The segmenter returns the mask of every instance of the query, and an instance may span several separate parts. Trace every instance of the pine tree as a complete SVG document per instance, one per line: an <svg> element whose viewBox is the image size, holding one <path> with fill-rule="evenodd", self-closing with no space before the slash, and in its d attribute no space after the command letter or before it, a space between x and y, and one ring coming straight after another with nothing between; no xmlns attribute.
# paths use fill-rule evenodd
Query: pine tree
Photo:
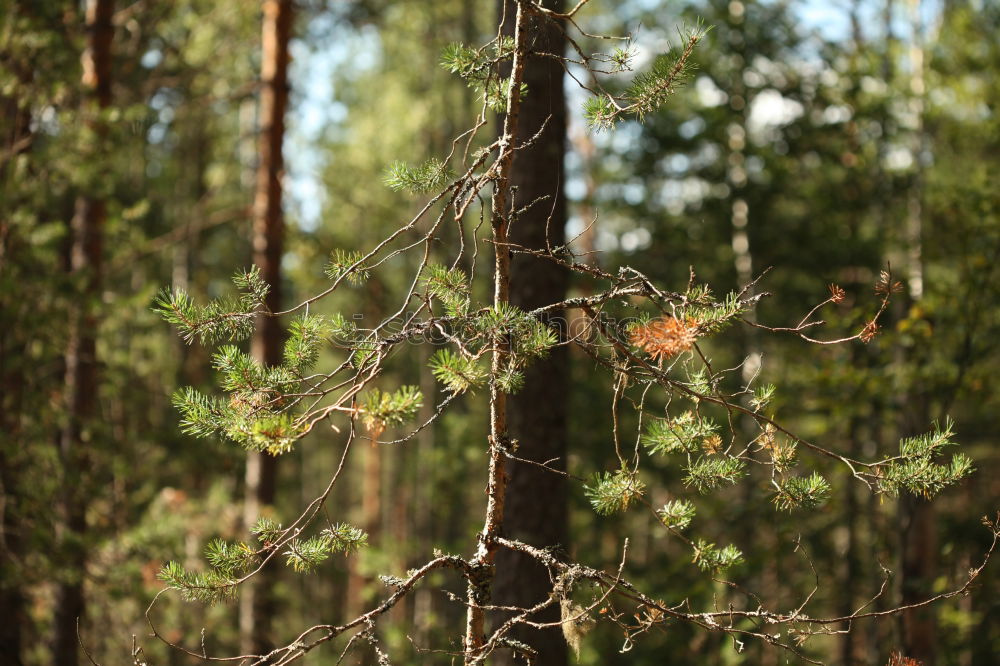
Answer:
<svg viewBox="0 0 1000 666"><path fill-rule="evenodd" d="M294 16L292 0L272 0L263 4L260 102L259 115L261 119L255 196L253 206L253 260L268 291L261 299L265 316L258 316L251 345L253 360L265 367L281 366L283 331L278 318L265 315L282 310L282 261L285 234L282 207L282 183L285 116L289 95L288 66ZM271 619L275 611L273 570L249 581L240 600L240 628L243 653L264 654L273 646ZM277 480L277 457L272 451L252 451L248 452L245 479L244 524L249 527L264 510L275 503ZM289 365L299 371L315 362L312 344L317 333L311 320L298 321L299 347L285 351Z"/></svg>
<svg viewBox="0 0 1000 666"><path fill-rule="evenodd" d="M423 196L413 215L372 247L334 250L326 266L327 288L278 314L268 307L269 286L257 269L240 272L233 279L238 295L200 304L179 289L161 293L156 309L188 340L219 346L213 358L223 397L184 388L174 396L186 431L200 437L222 437L250 451L284 454L312 443L305 435L333 427L341 457L327 487L295 517L257 521L253 540L211 540L200 569L171 562L159 574L168 587L189 599L212 602L232 597L251 577L282 563L299 573L317 569L335 553L352 553L368 541L363 530L346 522L327 504L344 463L361 440L403 445L455 402L487 398L489 434L475 456L486 469L485 516L470 556L437 552L404 573L379 577L386 589L374 607L342 622L318 624L257 660L290 661L344 635L344 651L366 645L381 662L389 659L374 625L438 570L465 585L465 598L450 593L467 615L464 631L455 631L447 652L469 664L482 663L502 649L527 660L541 654L529 632L523 641L512 633L517 626L540 628L541 613L557 607L564 640L579 651L593 625L602 619L630 645L654 629L687 624L731 639L738 650L751 638L798 655L807 654L809 638L866 614L826 617L734 595L728 608L696 607L644 592L626 573L630 543L625 539L616 573L578 561L551 544L529 542L505 533L509 463L522 462L530 444L512 436L511 397L526 389L533 366L571 343L611 376L615 422L607 445L613 465L582 461L593 473L577 489L601 516L647 509L683 552L691 575L724 582L747 561L742 547L723 539L699 510L709 497L725 497L726 488L754 480L749 468L765 470L763 495L772 511L814 512L832 496L824 462L844 469L848 479L878 496L904 492L934 496L971 473L970 459L949 451L956 441L947 423L924 436L902 439L898 451L847 457L778 421L771 405L782 389L734 377L739 366L723 369L703 353L765 297L739 288L719 296L690 273L681 283L656 281L629 265L612 272L580 261L564 243L523 246L516 235L527 209L545 201L521 201L514 185L518 161L540 136L521 131L525 99L540 93L525 75L529 56L562 59L562 53L541 52L536 30L553 20L572 27L584 2L563 13L523 0L512 6L513 35L501 34L481 48L458 44L444 51L443 64L468 84L483 103L475 126L452 143L446 158L388 165L384 182L392 188ZM657 61L619 93L602 84L602 71L619 73L632 67L629 43L609 53L590 54L572 40L573 59L588 71L585 87L600 101L587 103L593 125L603 129L626 117L651 117L683 80L704 30L684 32L673 57ZM370 283L399 266L406 255L416 258L416 271L405 280L400 308L364 328L343 314L316 315L316 305L339 290ZM513 256L534 257L594 280L602 287L586 296L528 305L512 300ZM511 609L490 626L486 620L496 603L498 554L508 549L526 556L548 571L551 593ZM878 276L865 319L840 341L815 338L813 314L843 302L845 292L837 286L793 328L773 328L807 342L853 344L871 340L896 291L892 274ZM418 387L392 380L385 368L410 342L439 341L426 369L442 384L439 395L425 395ZM263 314L290 319L280 365L265 364L238 346L252 334L254 318ZM451 248L446 262L431 262L430 256L445 222L470 230L476 246ZM562 338L548 316L571 307L582 309L592 330L571 340ZM463 271L462 260L486 247L493 258L492 293L487 298L474 262ZM473 148L490 109L504 110L499 138ZM973 568L964 583L934 599L963 595L986 564ZM630 448L620 413L635 412L635 446ZM672 497L658 509L646 498L669 485ZM329 348L341 350L333 366L319 365ZM562 479L579 480L551 467L553 461L534 461ZM751 438L732 424L739 418L753 425ZM678 471L673 478L651 473L658 465ZM416 421L426 403L435 405L428 421ZM987 524L995 545L1000 526Z"/></svg>
<svg viewBox="0 0 1000 666"><path fill-rule="evenodd" d="M513 196L510 208L519 212L510 237L517 246L538 251L565 243L566 211L564 157L566 150L566 105L563 71L558 59L528 57L523 78L529 92L521 104L517 137L521 143L537 135L533 143L516 154L511 180ZM523 386L510 397L510 437L518 443L520 456L535 463L550 461L553 468L564 471L567 457L568 349L559 345L525 371ZM568 548L568 495L564 479L531 463L511 460L508 465L507 500L505 508L504 530L507 536L545 547ZM566 299L569 277L558 265L541 258L517 253L511 261L511 302L527 311ZM528 607L548 598L551 587L548 571L524 554L502 550L497 560L496 602L503 606ZM567 662L566 642L558 625L540 632L518 627L511 637L531 645L538 651L537 660L556 666ZM553 22L540 22L535 29L536 50L561 55L565 52L564 26ZM565 319L566 311L552 311L539 320L558 332ZM554 606L538 616L541 621L557 623L561 612ZM516 2L503 3L500 16L515 17ZM545 5L554 12L565 11L565 2L550 2ZM504 23L504 34L513 36L513 20ZM502 654L496 661L505 664Z"/></svg>

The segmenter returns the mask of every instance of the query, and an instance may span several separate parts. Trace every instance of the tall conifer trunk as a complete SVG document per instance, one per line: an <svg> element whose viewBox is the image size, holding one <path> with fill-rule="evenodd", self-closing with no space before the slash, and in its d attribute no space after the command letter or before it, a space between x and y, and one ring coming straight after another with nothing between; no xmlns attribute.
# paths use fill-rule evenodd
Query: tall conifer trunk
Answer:
<svg viewBox="0 0 1000 666"><path fill-rule="evenodd" d="M63 472L60 517L57 529L63 557L63 578L57 583L52 648L52 662L65 666L78 664L77 622L82 620L85 612L84 585L87 555L84 541L86 534L87 493L81 486L90 458L87 448L94 445L93 428L98 410L98 388L96 342L103 258L103 239L106 210L105 200L90 191L78 195L70 225L69 270L79 278L82 292L69 313L68 339L65 355L65 423L59 435L59 456ZM99 145L107 131L99 117L100 111L110 106L112 98L111 49L113 34L113 0L88 0L86 11L87 45L82 58L82 86L85 92L81 114L94 133L93 142Z"/></svg>
<svg viewBox="0 0 1000 666"><path fill-rule="evenodd" d="M924 290L924 270L922 256L923 216L923 154L926 150L926 137L924 129L925 95L923 33L924 29L920 0L909 0L908 5L911 31L908 57L910 67L909 80L910 108L916 121L911 144L916 172L907 194L907 215L904 235L905 267L909 297L914 305L922 301ZM932 580L937 567L937 536L935 510L929 501L916 497L904 497L900 499L902 563L901 574L902 605L915 604L930 595ZM917 607L902 614L904 653L927 666L936 664L937 625L935 609ZM930 400L915 387L908 387L908 394L904 396L902 436L907 437L921 432L930 418ZM916 363L911 357L903 362Z"/></svg>
<svg viewBox="0 0 1000 666"><path fill-rule="evenodd" d="M523 74L529 92L521 102L517 136L518 144L532 138L546 122L545 132L529 147L517 152L517 168L511 173L514 211L544 196L546 198L512 220L509 237L512 243L535 249L546 249L547 241L552 247L563 244L566 219L564 160L566 149L566 118L563 69L554 58L528 57ZM552 461L551 465L564 470L567 447L568 354L565 346L555 347L548 358L528 368L524 388L508 400L510 436L519 443L519 456L539 462ZM565 478L536 466L509 461L504 534L539 547L567 544L567 498ZM526 311L565 299L569 279L565 270L550 261L516 254L511 263L510 301ZM495 603L528 607L546 598L552 588L547 571L531 558L506 549L498 552ZM511 636L538 649L537 663L555 666L566 663L566 645L559 626L542 631L519 627ZM565 38L553 23L532 16L530 49L536 52L563 54ZM504 34L514 34L515 2L500 3L501 16L505 16ZM536 620L550 622L559 620L559 610L555 606ZM556 12L564 11L564 0L544 2L545 7ZM565 312L550 315L565 329ZM497 661L510 659L509 652Z"/></svg>
<svg viewBox="0 0 1000 666"><path fill-rule="evenodd" d="M4 612L5 622L0 623L0 664L22 665L23 632L27 622L23 577L20 567L25 550L23 540L23 520L24 454L21 437L22 413L25 404L26 364L24 358L27 343L10 326L0 327L0 430L5 436L0 442L0 607ZM31 116L26 100L19 98L20 90L16 89L12 96L0 96L0 116L4 124L0 142L0 191L5 197L14 194L7 185L8 179L13 180L14 162L19 154L29 149L32 139ZM16 249L14 245L25 242L14 237L13 227L0 206L0 275L4 272ZM0 301L0 320L13 321L16 314L16 302ZM29 86L33 74L29 68L22 70L8 60L22 87ZM0 54L6 60L7 53Z"/></svg>
<svg viewBox="0 0 1000 666"><path fill-rule="evenodd" d="M263 4L260 104L259 108L260 130L253 216L253 259L263 278L271 287L267 300L268 309L273 313L282 310L281 261L283 250L284 224L282 210L283 141L289 88L288 83L289 44L293 18L293 0L266 0ZM273 585L275 576L272 567L246 583L241 591L240 610L241 649L244 654L265 654L273 645L270 619L274 613ZM244 512L244 522L248 528L255 522L263 507L273 504L276 490L276 458L267 454L249 453L247 461ZM252 343L252 353L255 359L267 366L281 363L283 332L277 317L260 317Z"/></svg>

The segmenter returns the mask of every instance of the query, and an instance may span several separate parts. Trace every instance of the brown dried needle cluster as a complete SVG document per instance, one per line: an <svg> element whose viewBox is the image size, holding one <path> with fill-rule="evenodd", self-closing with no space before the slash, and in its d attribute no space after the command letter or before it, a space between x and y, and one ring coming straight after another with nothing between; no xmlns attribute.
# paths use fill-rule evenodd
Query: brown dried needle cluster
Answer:
<svg viewBox="0 0 1000 666"><path fill-rule="evenodd" d="M632 331L630 340L633 346L643 349L647 353L656 360L668 359L680 353L691 349L697 338L697 323L690 319L684 321L672 316L667 316L637 327Z"/></svg>

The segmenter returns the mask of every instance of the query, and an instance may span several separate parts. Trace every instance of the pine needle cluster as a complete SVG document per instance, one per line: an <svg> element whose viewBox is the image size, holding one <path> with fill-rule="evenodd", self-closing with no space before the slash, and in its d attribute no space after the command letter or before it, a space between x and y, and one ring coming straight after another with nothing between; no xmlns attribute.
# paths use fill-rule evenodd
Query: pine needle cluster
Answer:
<svg viewBox="0 0 1000 666"><path fill-rule="evenodd" d="M779 509L789 511L795 508L814 509L825 503L829 497L831 490L829 482L816 471L805 477L791 477L779 482L779 489L772 499Z"/></svg>
<svg viewBox="0 0 1000 666"><path fill-rule="evenodd" d="M686 468L685 485L692 486L702 494L726 484L733 485L746 473L746 463L741 459L730 456L701 456Z"/></svg>
<svg viewBox="0 0 1000 666"><path fill-rule="evenodd" d="M450 44L443 49L441 56L441 64L447 71L459 75L472 88L477 91L485 106L495 112L505 111L509 80L499 76L499 65L512 57L515 49L513 37L503 36L495 40L487 47L475 49L457 42ZM522 83L520 87L520 95L524 98L528 93L528 87Z"/></svg>
<svg viewBox="0 0 1000 666"><path fill-rule="evenodd" d="M692 522L696 514L696 510L693 504L687 500L673 500L663 505L664 506L656 512L663 524L668 528L680 531L686 529Z"/></svg>
<svg viewBox="0 0 1000 666"><path fill-rule="evenodd" d="M900 440L900 455L879 469L878 485L882 491L894 496L905 490L914 495L918 495L929 499L969 475L974 469L971 459L963 453L955 453L948 463L939 463L934 461L945 449L957 445L953 440L953 423L948 419L942 429L936 422L932 431L918 436Z"/></svg>
<svg viewBox="0 0 1000 666"><path fill-rule="evenodd" d="M609 515L623 511L644 495L645 485L634 471L623 468L613 472L605 472L596 474L590 483L585 486L584 490L594 511L601 515Z"/></svg>
<svg viewBox="0 0 1000 666"><path fill-rule="evenodd" d="M404 191L416 194L425 193L437 189L454 176L453 172L448 168L446 164L434 158L430 158L418 166L414 167L400 161L392 162L386 170L383 178L386 185L394 191Z"/></svg>
<svg viewBox="0 0 1000 666"><path fill-rule="evenodd" d="M659 108L688 80L693 69L691 58L697 45L709 31L700 25L686 31L679 31L681 45L676 51L656 57L649 70L635 75L630 85L618 96L607 93L588 98L584 107L584 115L589 125L596 130L611 130L622 118L631 116L640 121ZM612 72L629 70L633 53L629 46L615 52L610 59L613 68Z"/></svg>
<svg viewBox="0 0 1000 666"><path fill-rule="evenodd" d="M743 553L732 544L719 548L714 544L699 538L693 545L693 557L692 561L700 570L717 572L734 566L743 562Z"/></svg>
<svg viewBox="0 0 1000 666"><path fill-rule="evenodd" d="M212 539L205 548L205 558L208 568L202 572L190 571L175 561L167 562L157 576L171 588L179 591L184 599L212 604L235 597L240 582L263 564L263 557L278 544L286 532L270 518L261 517L251 530L262 546L258 549L243 541L229 542L222 539ZM337 524L309 538L292 538L284 542L285 564L297 572L304 573L312 571L332 554L347 554L367 546L367 533L348 524Z"/></svg>
<svg viewBox="0 0 1000 666"><path fill-rule="evenodd" d="M428 363L435 377L452 393L463 393L492 381L505 393L514 395L523 385L525 368L538 359L544 357L559 340L556 332L539 319L508 303L474 307L467 279L463 271L432 264L426 270L423 284L428 295L442 304L449 319L449 326L453 333L448 339L461 341L457 349L445 348L437 351ZM483 359L489 352L503 345L507 350L506 361L496 376L491 377Z"/></svg>
<svg viewBox="0 0 1000 666"><path fill-rule="evenodd" d="M654 419L650 421L641 439L642 443L650 453L659 454L667 454L679 452L695 453L700 449L705 448L706 440L715 437L720 428L709 419L701 417L693 412L687 411L672 419Z"/></svg>
<svg viewBox="0 0 1000 666"><path fill-rule="evenodd" d="M184 340L189 344L196 339L203 344L215 344L222 341L234 342L247 339L253 333L255 318L258 312L266 311L265 301L270 288L261 276L258 266L254 266L249 270L238 272L232 279L237 289L242 292L241 296L214 300L203 306L196 305L184 289L162 290L155 299L154 308L165 320L176 327Z"/></svg>

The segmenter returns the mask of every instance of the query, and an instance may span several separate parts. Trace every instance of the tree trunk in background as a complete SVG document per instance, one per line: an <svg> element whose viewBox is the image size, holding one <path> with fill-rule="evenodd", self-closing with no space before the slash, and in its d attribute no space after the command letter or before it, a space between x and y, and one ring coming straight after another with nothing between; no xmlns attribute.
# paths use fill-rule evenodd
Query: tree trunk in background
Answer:
<svg viewBox="0 0 1000 666"><path fill-rule="evenodd" d="M53 631L52 660L61 666L73 666L78 663L77 624L85 614L83 582L87 555L84 543L86 528L86 493L81 487L82 478L88 467L88 447L94 445L91 429L98 411L97 393L98 388L96 348L97 310L101 294L103 235L106 212L105 202L99 197L82 194L77 198L70 226L69 270L82 281L82 293L70 312L65 360L65 425L59 434L59 449L63 494L57 531L64 562L64 577L57 583ZM112 20L114 9L112 0L89 0L86 7L87 45L82 58L82 86L85 91L82 114L95 133L95 142L101 142L104 133L101 120L95 116L111 104L111 46L114 30Z"/></svg>
<svg viewBox="0 0 1000 666"><path fill-rule="evenodd" d="M23 632L27 624L23 577L21 567L24 550L22 535L24 508L20 505L25 501L20 491L26 481L22 480L24 447L21 439L21 418L24 401L26 361L24 355L26 345L10 326L5 326L0 331L0 432L5 433L0 445L0 609L3 609L5 621L0 624L0 664L22 665ZM13 195L7 182L16 157L29 148L32 137L30 125L31 116L27 106L22 107L16 90L13 97L0 97L0 113L4 123L0 146L0 193ZM6 262L10 259L16 240L12 236L14 232L4 212L0 208L0 275L4 272ZM0 301L0 320L15 321L15 303ZM14 71L21 83L27 86L31 79L31 71Z"/></svg>
<svg viewBox="0 0 1000 666"><path fill-rule="evenodd" d="M289 43L294 9L292 0L266 0L263 4L262 52L261 57L260 129L255 197L253 207L253 260L271 289L267 299L268 309L274 313L281 310L281 266L284 230L282 210L283 141L289 88L288 83ZM271 618L274 614L273 587L277 570L272 566L244 585L240 596L240 623L241 651L245 654L263 654L272 649ZM274 503L276 486L276 458L267 454L250 453L247 460L244 511L245 527L251 527L264 508ZM279 320L274 317L260 317L252 343L252 353L255 359L266 365L279 365L282 355L283 333Z"/></svg>
<svg viewBox="0 0 1000 666"><path fill-rule="evenodd" d="M382 449L376 444L365 445L361 481L361 527L368 535L371 543L378 544L383 542L383 521L382 486L383 470ZM345 602L345 617L351 620L367 611L367 588L372 579L371 574L366 574L358 558L350 558L347 565L348 569L347 591Z"/></svg>
<svg viewBox="0 0 1000 666"><path fill-rule="evenodd" d="M547 230L552 247L564 243L566 216L564 158L566 151L566 118L563 70L555 59L534 57L527 60L523 79L530 90L520 106L518 143L531 138L547 120L546 130L531 147L517 153L512 178L515 208L522 207L540 197L548 197L520 215L511 225L510 242L544 250ZM567 421L568 359L566 347L559 346L547 358L528 369L524 389L509 399L509 423L511 437L519 442L519 456L541 462L554 460L552 466L565 470L567 450ZM539 546L567 545L567 495L565 478L536 466L509 461L504 526L505 535ZM566 271L551 262L516 254L511 265L510 302L526 310L564 299L569 281ZM494 595L496 604L528 607L546 598L551 587L547 571L531 559L502 549L498 554ZM522 627L511 635L538 648L537 663L553 666L567 663L567 648L559 626L541 631ZM562 54L566 43L558 28L549 23L536 26L533 50ZM515 5L507 0L504 34L513 34ZM559 621L559 608L552 608L536 621ZM563 11L564 1L546 2L544 6L557 12ZM498 655L497 663L511 663L510 653ZM564 329L563 311L552 315Z"/></svg>
<svg viewBox="0 0 1000 666"><path fill-rule="evenodd" d="M904 242L906 256L905 267L909 297L914 304L920 303L924 292L924 274L922 256L923 214L923 153L927 150L924 128L925 96L923 34L923 19L921 15L921 0L908 0L911 28L909 52L910 73L909 80L910 107L916 122L912 138L915 174L907 194L907 214ZM937 567L937 541L935 511L931 503L920 498L905 496L900 499L902 564L900 581L903 605L910 605L925 599L933 593L931 588ZM933 666L936 662L937 626L935 609L925 607L909 610L902 614L903 653L907 656L916 659L926 666ZM917 387L907 387L908 394L903 407L903 437L912 436L926 430L930 419L929 401L913 394ZM911 358L908 363L919 362Z"/></svg>

